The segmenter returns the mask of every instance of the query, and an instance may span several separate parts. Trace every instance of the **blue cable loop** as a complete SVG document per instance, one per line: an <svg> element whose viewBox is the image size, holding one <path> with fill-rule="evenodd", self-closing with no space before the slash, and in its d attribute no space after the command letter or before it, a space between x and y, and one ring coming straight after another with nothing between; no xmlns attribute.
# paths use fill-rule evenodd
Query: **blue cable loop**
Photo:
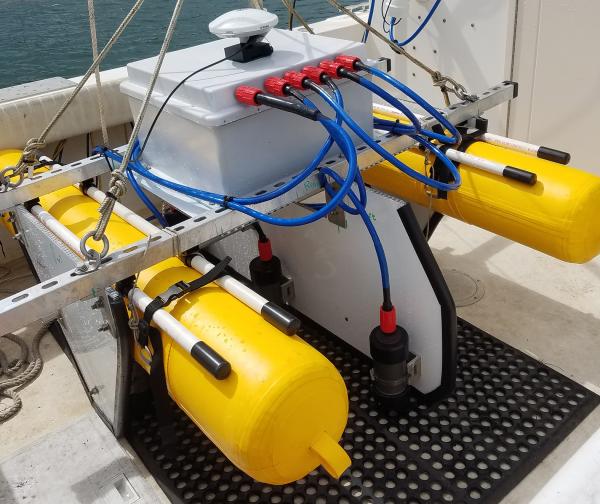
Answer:
<svg viewBox="0 0 600 504"><path fill-rule="evenodd" d="M246 197L237 197L232 199L237 203L244 205L252 205L264 202L286 193L298 185L317 169L331 148L334 142L330 134L327 139L311 163L304 169L287 182L275 190L263 194L258 196ZM343 97L340 91L336 88L333 95L342 108L344 107ZM305 97L304 104L316 109L316 105L309 99ZM343 120L336 115L336 121L340 126Z"/></svg>
<svg viewBox="0 0 600 504"><path fill-rule="evenodd" d="M330 134L316 157L309 166L287 184L258 198L241 198L229 197L185 186L163 179L144 167L138 158L140 151L139 141L134 147L132 160L127 168L127 174L133 184L137 185L132 171L164 186L192 197L218 204L244 213L269 224L288 226L299 226L313 222L325 216L339 206L349 213L355 215L360 215L372 239L379 263L385 302L386 293L390 287L388 266L383 246L374 226L365 208L367 201L367 192L357 165L356 152L353 142L341 125L343 118L338 112L335 122L330 119L321 119L321 123ZM348 162L348 171L345 179L326 166L320 169L319 181L332 199L324 205L313 205L315 211L307 216L293 219L283 219L264 214L246 206L241 201L251 201L255 202L266 201L288 191L316 169L334 142L338 144ZM343 97L338 89L334 89L335 101L343 111ZM121 162L123 157L111 150L105 150L104 155ZM327 175L341 186L336 192L328 181ZM306 105L317 108L307 97L304 101ZM347 196L355 208L352 208L343 201ZM352 189L353 184L357 185L359 196Z"/></svg>
<svg viewBox="0 0 600 504"><path fill-rule="evenodd" d="M451 137L430 131L421 131L428 136L444 143L451 144L455 144L459 142L461 136L456 127L433 106L410 88L387 73L376 68L363 64L362 67L371 74L387 82L411 99L426 111L433 117L447 130L451 133ZM360 77L371 84L369 80Z"/></svg>
<svg viewBox="0 0 600 504"><path fill-rule="evenodd" d="M395 97L376 84L361 76L358 75L359 79L358 83L387 102L389 104L403 113L412 124L412 126L408 125L403 125L406 130L406 134L416 133L420 133L422 130L420 121L408 107Z"/></svg>
<svg viewBox="0 0 600 504"><path fill-rule="evenodd" d="M146 206L152 213L161 226L166 227L168 226L168 223L164 217L161 213L143 191L141 187L140 187L131 170L129 167L126 171L127 176L134 190L139 198Z"/></svg>
<svg viewBox="0 0 600 504"><path fill-rule="evenodd" d="M164 217L144 192L135 179L129 167L126 171L127 176L137 196L151 212L156 220L164 227L169 225ZM113 168L109 161L109 157L107 154L108 148L104 146L98 146L93 150L92 154L102 154L105 158L112 172Z"/></svg>
<svg viewBox="0 0 600 504"><path fill-rule="evenodd" d="M348 173L341 186L329 202L320 209L306 216L290 219L285 219L262 213L237 202L235 197L227 200L226 196L186 186L161 178L145 168L137 158L139 151L139 141L134 149L133 158L130 167L132 171L147 178L160 185L201 200L225 206L233 210L239 211L268 224L287 226L299 226L314 222L331 212L340 204L351 188L358 172L356 153L354 145L348 134L338 125L330 119L319 120L341 149L348 162ZM107 151L108 156L118 161L122 161L122 156L112 151Z"/></svg>
<svg viewBox="0 0 600 504"><path fill-rule="evenodd" d="M371 0L367 22L368 26L371 26L372 21L374 13L375 4L377 0ZM368 38L369 33L369 29L365 29L362 39L362 43L366 43Z"/></svg>
<svg viewBox="0 0 600 504"><path fill-rule="evenodd" d="M417 142L433 152L436 156L446 167L452 175L454 181L450 183L442 182L431 178L411 168L399 160L376 142L323 90L319 86L315 86L315 89L320 95L343 119L353 132L371 148L387 161L400 170L409 176L429 186L442 191L450 191L455 190L461 185L461 177L459 172L455 165L438 149L420 135L411 135Z"/></svg>
<svg viewBox="0 0 600 504"><path fill-rule="evenodd" d="M399 41L395 39L394 34L394 27L397 23L395 17L391 17L390 26L389 37L392 42L401 47L402 47L408 44L418 36L419 34L428 23L437 9L441 2L441 0L436 0L429 12L422 22L412 35L403 41Z"/></svg>
<svg viewBox="0 0 600 504"><path fill-rule="evenodd" d="M360 214L363 221L372 239L379 263L383 289L390 289L389 271L384 249L377 232L364 206L354 192L350 190L347 195L350 199L355 207L356 214ZM329 168L322 168L319 174L319 178L325 187L331 187L327 181L326 176L331 177L336 183L340 184L342 180L338 174Z"/></svg>

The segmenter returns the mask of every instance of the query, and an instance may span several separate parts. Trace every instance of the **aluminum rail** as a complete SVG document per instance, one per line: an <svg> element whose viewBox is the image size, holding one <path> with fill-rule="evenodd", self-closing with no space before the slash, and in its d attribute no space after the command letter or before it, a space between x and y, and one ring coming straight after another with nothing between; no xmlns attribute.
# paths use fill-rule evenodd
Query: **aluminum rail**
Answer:
<svg viewBox="0 0 600 504"><path fill-rule="evenodd" d="M36 173L33 177L24 179L20 185L0 193L0 213L15 206L60 189L109 172L109 167L103 155L95 155L66 165L55 164L48 171ZM116 152L122 153L124 147L119 147Z"/></svg>
<svg viewBox="0 0 600 504"><path fill-rule="evenodd" d="M170 257L176 256L196 246L203 247L223 237L242 229L255 220L249 216L210 204L202 214L174 226L163 229L147 238L106 256L98 269L83 274L76 268L0 301L0 326L2 334L16 330L38 319L56 314L62 307L97 294L100 290ZM513 98L517 87L513 82L505 82L482 93L477 101L456 104L443 111L450 121L457 123L463 122ZM259 212L272 213L288 205L306 199L322 190L315 173L289 192L270 201L254 206ZM84 176L81 169L65 178L61 171L41 181L33 181L25 187L31 186L30 192L24 201L29 201L32 194L42 195L48 192L44 187L50 187L54 190L88 178L88 173ZM398 153L412 147L416 143L410 138L386 135L380 139L381 145L391 152ZM359 164L362 170L381 161L380 156L363 146L358 146ZM346 162L338 157L325 160L324 164L339 171L345 170ZM0 195L0 208L6 208L3 203L12 191L22 189L23 185ZM74 169L85 164L100 162L109 170L103 158L90 158ZM436 123L432 118L424 117L424 124L428 129ZM279 186L281 181L262 189L268 192Z"/></svg>
<svg viewBox="0 0 600 504"><path fill-rule="evenodd" d="M229 275L223 275L213 281L218 285L286 334L291 335L296 334L300 326L300 320L286 311L281 307L265 298L238 280ZM117 202L114 207L113 213L120 217L133 227L146 235L153 235L161 230L122 204ZM204 275L208 273L216 266L199 253L185 258L186 264ZM91 186L86 189L86 194L101 203L105 194L95 187ZM79 240L76 236L77 242L76 250L78 252Z"/></svg>

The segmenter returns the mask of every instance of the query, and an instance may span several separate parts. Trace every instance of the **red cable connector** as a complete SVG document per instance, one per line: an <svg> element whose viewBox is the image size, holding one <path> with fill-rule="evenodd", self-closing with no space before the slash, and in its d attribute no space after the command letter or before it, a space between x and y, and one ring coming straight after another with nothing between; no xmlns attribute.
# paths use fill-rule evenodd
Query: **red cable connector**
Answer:
<svg viewBox="0 0 600 504"><path fill-rule="evenodd" d="M335 62L339 63L341 65L345 68L351 71L357 71L356 63L360 63L362 61L359 57L348 55L340 55L335 58Z"/></svg>
<svg viewBox="0 0 600 504"><path fill-rule="evenodd" d="M286 87L289 86L288 82L284 79L277 77L272 76L266 79L263 84L265 91L277 96L286 96L289 94L286 90Z"/></svg>
<svg viewBox="0 0 600 504"><path fill-rule="evenodd" d="M387 334L391 334L395 332L397 327L396 312L395 307L388 311L384 310L382 306L380 309L380 327L382 332Z"/></svg>
<svg viewBox="0 0 600 504"><path fill-rule="evenodd" d="M331 60L324 60L320 62L319 66L326 74L332 78L336 79L340 79L339 70L342 68L344 68L342 64Z"/></svg>
<svg viewBox="0 0 600 504"><path fill-rule="evenodd" d="M304 82L308 77L305 73L290 71L284 74L283 78L288 84L297 89L301 90L306 89Z"/></svg>
<svg viewBox="0 0 600 504"><path fill-rule="evenodd" d="M318 67L312 66L307 66L302 69L302 73L306 75L308 78L317 83L321 83L324 82L323 79L327 74L323 69Z"/></svg>
<svg viewBox="0 0 600 504"><path fill-rule="evenodd" d="M269 239L267 239L264 241L258 240L258 247L259 257L261 261L266 262L270 261L273 257L271 243Z"/></svg>
<svg viewBox="0 0 600 504"><path fill-rule="evenodd" d="M262 93L262 90L258 88L250 86L243 85L237 87L235 91L235 96L237 100L241 103L252 106L256 106L260 104L255 100L258 94Z"/></svg>

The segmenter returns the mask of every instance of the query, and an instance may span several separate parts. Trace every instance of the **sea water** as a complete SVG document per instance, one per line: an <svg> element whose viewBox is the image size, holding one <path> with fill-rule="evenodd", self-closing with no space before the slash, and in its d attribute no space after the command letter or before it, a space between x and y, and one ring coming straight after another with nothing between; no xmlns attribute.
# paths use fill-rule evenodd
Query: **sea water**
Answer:
<svg viewBox="0 0 600 504"><path fill-rule="evenodd" d="M0 88L56 76L71 77L84 74L92 60L87 5L87 0L0 0ZM102 65L102 70L122 66L131 61L155 55L159 51L175 0L146 0L140 10ZM202 43L215 38L208 30L208 22L226 11L249 6L248 0L187 0L184 5L170 49L177 49ZM97 30L100 48L106 42L133 4L135 0L95 0ZM326 0L296 0L296 8L307 21L314 21L338 14ZM279 16L279 27L287 27L288 19L287 11L280 0L264 0L265 7ZM359 3L345 0L345 4Z"/></svg>

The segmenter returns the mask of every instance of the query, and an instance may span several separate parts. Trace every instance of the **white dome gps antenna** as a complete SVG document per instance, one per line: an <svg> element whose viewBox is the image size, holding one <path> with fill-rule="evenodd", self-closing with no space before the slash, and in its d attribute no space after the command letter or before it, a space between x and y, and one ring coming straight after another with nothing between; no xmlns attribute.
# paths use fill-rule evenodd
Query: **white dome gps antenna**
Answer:
<svg viewBox="0 0 600 504"><path fill-rule="evenodd" d="M272 45L260 41L278 22L278 16L265 10L248 8L234 10L221 15L209 24L209 31L220 38L240 38L240 44L225 48L225 57L237 62L247 62L270 55L273 51Z"/></svg>

